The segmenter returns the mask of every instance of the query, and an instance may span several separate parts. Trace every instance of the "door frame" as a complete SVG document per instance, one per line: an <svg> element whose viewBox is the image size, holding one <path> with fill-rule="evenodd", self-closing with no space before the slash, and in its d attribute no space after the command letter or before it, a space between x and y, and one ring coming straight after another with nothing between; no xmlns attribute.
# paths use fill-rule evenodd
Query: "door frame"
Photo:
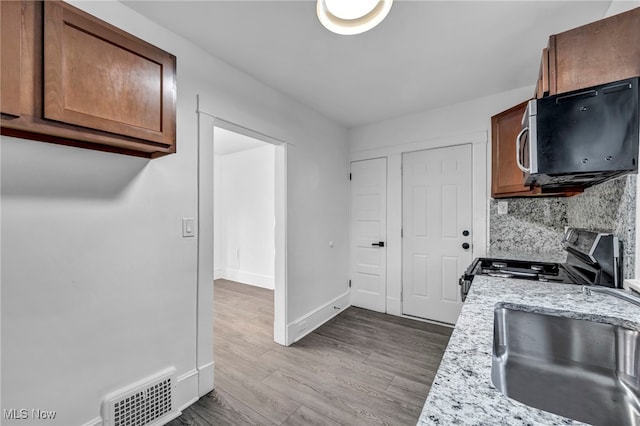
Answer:
<svg viewBox="0 0 640 426"><path fill-rule="evenodd" d="M283 141L216 116L211 112L202 110L200 96L197 100L198 132L197 223L197 259L196 344L196 364L198 372L198 392L201 397L214 388L213 325L214 226L213 221L214 178L213 167L214 162L213 143L214 127L222 128L272 144L275 148L275 258L274 281L274 342L284 346L290 344L287 328L287 290L288 284L287 261L287 166L288 144Z"/></svg>
<svg viewBox="0 0 640 426"><path fill-rule="evenodd" d="M383 157L387 157L387 294L386 307L387 313L402 316L401 296L402 260L402 241L401 237L402 225L402 191L401 160L403 152L408 152L466 144L472 144L472 197L474 209L472 224L474 231L472 241L473 256L486 256L489 239L489 195L488 190L490 183L490 157L488 151L488 133L483 131L443 137L439 137L415 142L351 152L349 162Z"/></svg>

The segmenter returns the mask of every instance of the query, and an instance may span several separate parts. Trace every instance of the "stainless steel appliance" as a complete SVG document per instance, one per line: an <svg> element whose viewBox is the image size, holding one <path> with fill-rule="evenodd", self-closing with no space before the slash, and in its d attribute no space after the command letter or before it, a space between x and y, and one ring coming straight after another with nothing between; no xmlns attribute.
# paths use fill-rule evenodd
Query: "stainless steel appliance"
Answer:
<svg viewBox="0 0 640 426"><path fill-rule="evenodd" d="M638 173L638 150L640 134L639 95L639 77L529 101L522 123L522 130L516 140L516 162L526 176L525 184L541 186L543 192L572 187L587 187L624 174Z"/></svg>
<svg viewBox="0 0 640 426"><path fill-rule="evenodd" d="M475 276L482 275L497 277L525 279L543 282L569 283L583 285L594 285L615 288L622 288L622 244L617 237L610 233L592 231L584 229L569 228L565 234L562 242L564 250L568 252L566 263L553 263L491 258L476 258L461 277L459 282L462 300L465 300Z"/></svg>

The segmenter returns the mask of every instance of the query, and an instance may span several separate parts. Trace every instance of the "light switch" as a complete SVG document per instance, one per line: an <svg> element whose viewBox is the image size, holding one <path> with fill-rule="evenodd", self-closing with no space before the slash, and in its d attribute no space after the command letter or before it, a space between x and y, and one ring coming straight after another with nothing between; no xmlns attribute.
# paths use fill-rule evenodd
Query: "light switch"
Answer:
<svg viewBox="0 0 640 426"><path fill-rule="evenodd" d="M185 238L194 237L195 235L195 223L194 218L183 218L182 221L182 236Z"/></svg>
<svg viewBox="0 0 640 426"><path fill-rule="evenodd" d="M508 213L508 202L506 201L499 201L497 211L498 209L498 215L504 215Z"/></svg>

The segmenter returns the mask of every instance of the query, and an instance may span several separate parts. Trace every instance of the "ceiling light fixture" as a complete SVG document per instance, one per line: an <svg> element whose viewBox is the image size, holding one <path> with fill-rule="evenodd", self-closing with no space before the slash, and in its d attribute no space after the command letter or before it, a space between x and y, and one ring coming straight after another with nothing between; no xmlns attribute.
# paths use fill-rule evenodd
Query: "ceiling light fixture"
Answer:
<svg viewBox="0 0 640 426"><path fill-rule="evenodd" d="M352 35L362 33L369 30L379 24L388 14L392 6L393 0L317 0L317 14L322 25L332 32L343 35Z"/></svg>

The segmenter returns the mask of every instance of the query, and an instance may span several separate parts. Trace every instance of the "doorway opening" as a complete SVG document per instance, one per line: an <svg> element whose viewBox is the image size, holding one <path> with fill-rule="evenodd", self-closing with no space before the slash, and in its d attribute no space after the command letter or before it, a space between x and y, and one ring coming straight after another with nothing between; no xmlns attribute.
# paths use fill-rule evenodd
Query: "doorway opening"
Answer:
<svg viewBox="0 0 640 426"><path fill-rule="evenodd" d="M215 126L214 131L214 280L221 279L274 290L275 274L275 146L257 139Z"/></svg>
<svg viewBox="0 0 640 426"><path fill-rule="evenodd" d="M213 145L210 160L214 170L211 174L213 198L213 252L214 276L256 286L273 289L273 341L287 346L286 324L286 143L250 129L218 118L214 118L212 132ZM224 206L216 206L216 178L223 180L217 201ZM260 187L261 193L256 192L255 184ZM220 255L216 256L216 241ZM215 219L220 212L218 224ZM262 210L263 215L258 214L257 210Z"/></svg>
<svg viewBox="0 0 640 426"><path fill-rule="evenodd" d="M214 224L214 128L219 128L253 138L272 145L274 149L273 161L274 165L274 243L275 247L273 263L273 328L272 341L285 346L292 343L288 340L287 329L287 311L286 307L287 285L286 245L287 239L287 181L286 177L288 145L283 141L217 117L201 108L201 100L198 96L198 171L197 268L196 303L196 361L198 377L198 392L201 397L214 388L214 293L214 235L216 231Z"/></svg>

